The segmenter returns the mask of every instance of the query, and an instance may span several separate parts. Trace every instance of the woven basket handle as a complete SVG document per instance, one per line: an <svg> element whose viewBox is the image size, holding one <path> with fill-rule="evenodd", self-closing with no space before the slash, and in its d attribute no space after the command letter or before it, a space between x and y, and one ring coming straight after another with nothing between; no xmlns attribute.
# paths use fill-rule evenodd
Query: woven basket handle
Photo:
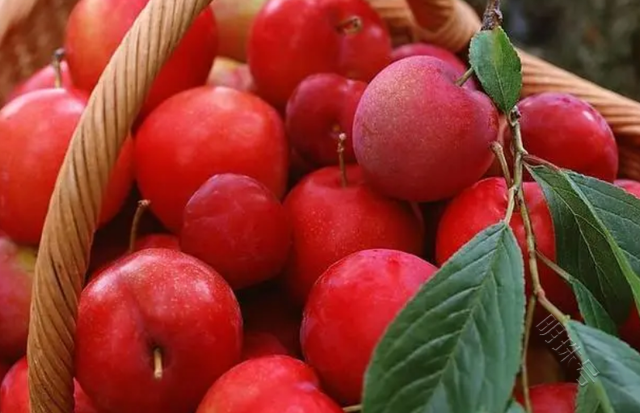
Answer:
<svg viewBox="0 0 640 413"><path fill-rule="evenodd" d="M90 248L107 182L119 152L157 74L198 14L208 6L210 0L151 0L142 12L109 63L96 87L74 134L56 183L45 224L36 266L28 345L29 385L32 413L73 413L74 340L78 302L87 268Z"/></svg>
<svg viewBox="0 0 640 413"><path fill-rule="evenodd" d="M523 64L523 96L548 91L567 92L586 100L602 113L618 137L624 137L623 145L640 145L640 103L627 98L608 90L518 49ZM467 47L470 39L482 25L478 16L463 0L406 0L413 14L414 20L418 24L417 35L421 40L435 43L457 52Z"/></svg>

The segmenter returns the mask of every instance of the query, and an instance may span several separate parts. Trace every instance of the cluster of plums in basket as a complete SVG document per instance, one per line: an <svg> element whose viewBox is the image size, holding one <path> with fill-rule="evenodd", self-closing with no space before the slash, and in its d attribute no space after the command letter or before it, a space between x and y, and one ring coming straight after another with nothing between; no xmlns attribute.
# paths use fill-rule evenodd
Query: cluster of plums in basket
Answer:
<svg viewBox="0 0 640 413"><path fill-rule="evenodd" d="M418 43L393 47L385 24L365 0L261 0L249 2L219 0L199 16L157 78L117 159L104 197L85 287L80 300L76 336L76 413L266 413L277 412L336 413L361 401L363 376L375 345L394 316L443 263L478 232L503 218L507 205L507 188L490 146L495 140L508 149L511 135L499 113L473 77L461 87L455 83L467 69L459 56L433 45ZM0 377L5 375L0 393L1 413L28 413L26 348L34 264L55 180L73 133L107 62L147 0L80 0L70 17L61 64L46 67L17 88L0 112ZM553 163L618 185L640 197L640 183L617 179L618 153L613 133L601 115L586 102L567 94L545 93L525 98L519 103L524 144L530 153ZM534 413L574 413L576 367L562 363L542 337L535 337L529 353ZM553 259L556 253L552 220L540 187L529 179L523 186L540 250ZM580 317L571 289L543 263L540 278L549 298L565 312ZM620 333L632 346L640 347L639 321L634 311ZM524 250L523 222L515 215L510 223ZM117 106L104 108L99 124L112 123ZM98 168L89 158L87 174Z"/></svg>

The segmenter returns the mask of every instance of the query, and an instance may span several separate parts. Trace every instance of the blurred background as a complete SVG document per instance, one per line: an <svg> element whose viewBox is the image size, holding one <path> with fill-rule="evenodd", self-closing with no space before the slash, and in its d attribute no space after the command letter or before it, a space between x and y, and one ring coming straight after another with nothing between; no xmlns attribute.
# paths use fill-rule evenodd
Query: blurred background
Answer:
<svg viewBox="0 0 640 413"><path fill-rule="evenodd" d="M526 50L570 71L626 96L640 100L640 0L507 0L502 2L502 9L505 17L504 26L514 43ZM486 3L484 0L466 0L481 13Z"/></svg>

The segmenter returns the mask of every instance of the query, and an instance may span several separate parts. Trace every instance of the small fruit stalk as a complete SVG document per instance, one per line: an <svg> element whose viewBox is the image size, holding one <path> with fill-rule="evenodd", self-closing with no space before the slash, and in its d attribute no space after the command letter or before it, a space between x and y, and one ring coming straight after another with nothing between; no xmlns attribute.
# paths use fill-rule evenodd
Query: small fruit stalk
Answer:
<svg viewBox="0 0 640 413"><path fill-rule="evenodd" d="M69 89L74 87L69 70L68 64L66 62L64 49L61 48L55 51L50 64L42 68L22 83L15 87L8 97L6 102L8 102L24 94L37 90L49 88L62 88Z"/></svg>
<svg viewBox="0 0 640 413"><path fill-rule="evenodd" d="M490 44L503 43L510 45L508 38L500 26L502 22L499 0L490 0L484 13L481 31L474 38L470 47L470 57L471 69L461 77L458 83L463 84L475 73L483 87L506 118L511 135L511 154L513 159L511 172L502 145L498 142L493 142L492 148L501 167L508 188L508 202L504 222L510 223L514 214L518 209L521 216L526 241L523 253L526 257L526 265L531 281L530 295L526 310L524 349L522 355L522 367L521 376L524 406L527 412L532 412L532 404L529 389L527 362L528 344L530 337L534 314L537 303L562 322L566 317L546 296L540 281L536 243L531 217L525 196L525 186L523 182L524 160L528 154L523 144L520 122L521 114L517 105L522 85L520 60L513 48L505 48L502 63L488 62L485 47ZM495 78L490 76L484 68L491 64L504 66ZM499 83L506 80L515 81L517 86L505 91ZM503 76L513 79L498 79Z"/></svg>
<svg viewBox="0 0 640 413"><path fill-rule="evenodd" d="M568 276L550 259L537 248L533 222L525 190L540 190L537 184L529 184L525 182L525 166L537 161L555 169L560 169L549 162L534 156L530 156L524 144L521 122L522 113L517 104L522 84L520 61L514 49L505 45L510 46L509 40L500 26L502 22L499 0L490 0L483 16L483 24L481 30L472 40L470 51L471 69L461 77L459 84L463 84L475 73L483 87L506 118L507 125L506 142L511 147L506 155L500 142L493 142L492 148L501 168L508 190L508 202L504 221L510 223L515 213L520 214L526 242L523 251L527 273L530 278L525 323L525 332L521 374L522 394L518 399L522 401L527 412L531 413L540 408L539 403L535 402L530 391L527 363L528 348L537 307L541 307L564 326L570 318L550 300L549 296L558 297L559 288L554 288L551 294L547 295L541 282L540 262L562 276L566 282ZM502 43L504 56L489 63L487 48L492 47L497 50L496 44ZM487 65L502 66L494 78L486 69ZM518 86L504 87L502 82L509 82ZM617 171L613 170L613 177L602 178L612 181ZM603 133L611 132L607 127L602 127ZM608 163L617 164L617 152L614 160ZM525 100L520 102L526 106L532 106ZM546 136L535 141L539 142L543 139L552 139ZM560 136L565 130L559 129ZM613 139L600 139L610 141L614 143ZM553 278L546 277L547 282ZM579 101L574 106L583 103Z"/></svg>

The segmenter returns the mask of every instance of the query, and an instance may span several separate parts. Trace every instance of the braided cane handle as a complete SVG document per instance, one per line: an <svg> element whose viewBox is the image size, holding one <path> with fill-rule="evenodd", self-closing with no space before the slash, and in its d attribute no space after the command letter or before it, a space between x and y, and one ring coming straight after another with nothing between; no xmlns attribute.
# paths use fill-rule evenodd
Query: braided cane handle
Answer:
<svg viewBox="0 0 640 413"><path fill-rule="evenodd" d="M55 186L43 232L36 267L28 346L29 384L32 413L73 413L74 339L78 303L88 262L89 252L107 182L121 147L155 77L198 14L208 6L210 0L151 0L134 24L107 67L93 93L73 137Z"/></svg>

